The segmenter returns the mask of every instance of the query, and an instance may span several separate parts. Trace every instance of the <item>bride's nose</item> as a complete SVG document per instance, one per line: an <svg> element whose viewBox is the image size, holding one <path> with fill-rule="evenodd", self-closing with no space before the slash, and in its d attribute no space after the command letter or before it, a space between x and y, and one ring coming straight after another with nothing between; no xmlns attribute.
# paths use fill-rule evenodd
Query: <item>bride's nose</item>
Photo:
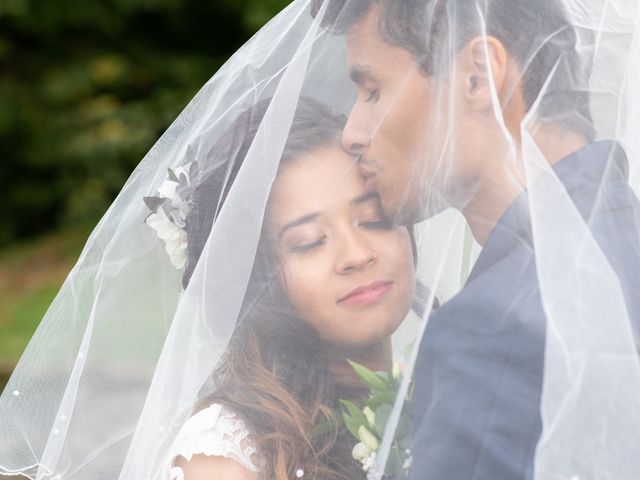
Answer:
<svg viewBox="0 0 640 480"><path fill-rule="evenodd" d="M376 263L378 259L378 254L362 235L355 231L349 231L341 235L336 241L336 247L335 270L337 274L347 274L352 272L361 270Z"/></svg>

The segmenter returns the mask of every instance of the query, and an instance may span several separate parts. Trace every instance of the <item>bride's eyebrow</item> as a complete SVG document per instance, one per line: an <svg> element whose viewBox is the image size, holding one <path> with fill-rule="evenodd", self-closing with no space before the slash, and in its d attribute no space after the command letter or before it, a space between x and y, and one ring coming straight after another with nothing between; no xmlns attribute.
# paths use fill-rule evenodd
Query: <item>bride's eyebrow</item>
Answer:
<svg viewBox="0 0 640 480"><path fill-rule="evenodd" d="M320 212L315 212L303 216L284 225L280 231L279 238L282 238L285 232L290 229L301 225L315 221L320 215ZM367 192L351 200L350 203L352 205L359 205L367 202L371 200L378 200L380 195L376 192Z"/></svg>
<svg viewBox="0 0 640 480"><path fill-rule="evenodd" d="M303 224L312 222L320 216L320 212L314 212L316 213L311 213L303 216L284 225L279 234L279 238L283 238L282 237L286 231L292 228L299 226Z"/></svg>

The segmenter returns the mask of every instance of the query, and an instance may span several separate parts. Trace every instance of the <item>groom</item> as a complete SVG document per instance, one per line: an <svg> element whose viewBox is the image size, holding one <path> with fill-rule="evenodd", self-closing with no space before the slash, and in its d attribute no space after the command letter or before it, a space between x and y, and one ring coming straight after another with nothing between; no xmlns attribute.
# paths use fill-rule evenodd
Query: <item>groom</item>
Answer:
<svg viewBox="0 0 640 480"><path fill-rule="evenodd" d="M430 318L416 365L415 416L416 432L413 453L412 478L442 480L533 479L534 457L542 426L540 407L545 349L546 319L541 302L523 168L510 154L522 150L521 124L525 126L588 225L596 241L618 277L638 345L640 326L640 261L640 243L634 225L640 225L640 204L628 185L628 163L622 148L613 142L596 142L589 107L588 87L589 61L576 54L581 51L577 35L557 0L348 0L325 0L324 20L346 35L349 71L358 93L343 135L343 147L360 157L360 168L369 188L380 192L385 209L403 223L414 223L451 206L461 211L483 250L463 290ZM488 4L485 29L475 25L480 15L475 3ZM536 112L531 122L524 121L532 109Z"/></svg>

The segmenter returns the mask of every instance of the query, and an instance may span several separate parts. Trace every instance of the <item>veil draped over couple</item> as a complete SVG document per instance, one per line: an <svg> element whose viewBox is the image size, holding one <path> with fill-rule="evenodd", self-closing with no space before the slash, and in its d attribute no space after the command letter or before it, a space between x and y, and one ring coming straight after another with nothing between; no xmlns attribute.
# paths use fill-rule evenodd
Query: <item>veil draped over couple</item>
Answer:
<svg viewBox="0 0 640 480"><path fill-rule="evenodd" d="M265 479L629 480L638 479L640 426L640 135L640 4L631 0L296 0L262 29L213 76L140 163L90 237L78 261L38 328L0 399L0 474L55 480L98 479L142 480Z"/></svg>

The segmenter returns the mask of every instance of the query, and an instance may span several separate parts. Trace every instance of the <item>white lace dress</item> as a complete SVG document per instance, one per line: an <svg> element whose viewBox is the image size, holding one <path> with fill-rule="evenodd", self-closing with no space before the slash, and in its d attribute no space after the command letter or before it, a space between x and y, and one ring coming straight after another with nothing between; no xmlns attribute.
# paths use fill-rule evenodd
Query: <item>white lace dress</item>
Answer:
<svg viewBox="0 0 640 480"><path fill-rule="evenodd" d="M184 480L184 473L182 469L174 465L174 460L180 456L189 461L195 455L218 456L234 460L251 472L259 472L258 459L258 454L247 429L243 421L232 411L220 404L214 404L200 411L187 420L179 432L170 450L169 460L166 474L163 478L173 480Z"/></svg>

